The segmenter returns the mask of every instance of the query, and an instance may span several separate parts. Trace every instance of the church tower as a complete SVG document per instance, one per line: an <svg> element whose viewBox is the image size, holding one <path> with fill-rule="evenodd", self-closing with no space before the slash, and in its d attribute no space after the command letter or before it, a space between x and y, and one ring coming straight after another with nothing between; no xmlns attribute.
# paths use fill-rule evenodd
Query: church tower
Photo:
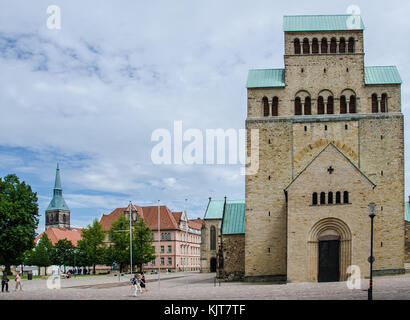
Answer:
<svg viewBox="0 0 410 320"><path fill-rule="evenodd" d="M60 174L59 165L57 164L54 189L53 190L53 197L46 211L46 229L53 228L61 228L70 229L70 211L63 197L62 192L61 181Z"/></svg>
<svg viewBox="0 0 410 320"><path fill-rule="evenodd" d="M284 68L249 70L247 85L247 110L248 150L252 150L251 130L259 130L259 161L257 174L247 174L245 180L246 209L245 214L245 279L276 279L289 282L310 281L343 281L347 279L350 266L359 266L362 278L368 276L370 248L370 222L368 205L372 202L376 204L376 216L374 220L374 274L404 273L404 129L401 105L401 79L396 66L365 66L364 59L363 22L359 16L343 15L285 16L283 25L284 37Z"/></svg>

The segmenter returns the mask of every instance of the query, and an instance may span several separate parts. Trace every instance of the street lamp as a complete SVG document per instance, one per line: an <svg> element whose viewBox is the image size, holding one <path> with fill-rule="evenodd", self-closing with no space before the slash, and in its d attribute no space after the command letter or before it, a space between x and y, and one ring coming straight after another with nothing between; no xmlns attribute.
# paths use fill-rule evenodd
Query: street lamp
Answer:
<svg viewBox="0 0 410 320"><path fill-rule="evenodd" d="M371 203L368 205L369 209L369 216L371 219L371 248L370 255L368 259L368 261L370 264L370 276L368 294L368 300L373 300L373 296L372 292L373 288L373 281L372 277L373 271L373 263L375 260L373 254L373 232L374 226L373 228L374 217L376 216L375 211L375 207L376 207L375 203Z"/></svg>

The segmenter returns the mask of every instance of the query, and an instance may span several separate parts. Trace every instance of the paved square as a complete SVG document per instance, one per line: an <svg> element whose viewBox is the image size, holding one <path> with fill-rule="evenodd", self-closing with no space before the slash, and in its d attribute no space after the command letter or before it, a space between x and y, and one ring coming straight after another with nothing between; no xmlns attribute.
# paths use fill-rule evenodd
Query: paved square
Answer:
<svg viewBox="0 0 410 320"><path fill-rule="evenodd" d="M215 284L214 279L215 274L187 273L172 273L161 275L160 287L158 283L158 275L146 275L148 291L133 297L129 283L129 276L124 276L120 278L113 276L99 276L81 277L61 280L61 289L47 289L47 280L37 279L23 281L23 291L14 291L15 281L9 281L9 293L0 293L0 300L28 300L33 299L40 300L47 299L70 300L128 300L132 299L145 300L169 299L176 300L275 300L279 299L284 300L312 299L317 300L340 299L367 300L368 280L361 281L361 289L350 290L345 282L321 283L291 283L287 284L249 283L240 282ZM405 275L377 277L374 278L374 300L393 299L410 300L410 273Z"/></svg>

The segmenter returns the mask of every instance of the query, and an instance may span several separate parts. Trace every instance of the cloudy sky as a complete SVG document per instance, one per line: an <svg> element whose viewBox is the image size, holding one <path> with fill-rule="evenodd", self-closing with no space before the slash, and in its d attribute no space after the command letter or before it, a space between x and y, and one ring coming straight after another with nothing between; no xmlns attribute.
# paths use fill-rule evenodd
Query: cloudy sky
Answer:
<svg viewBox="0 0 410 320"><path fill-rule="evenodd" d="M183 210L184 198L188 198L188 213L191 218L202 217L209 197L216 199L244 199L244 177L240 175L240 165L154 165L151 160L151 151L156 142L151 141L151 135L157 128L173 129L174 121L182 121L183 129L243 129L246 113L246 80L248 70L254 68L283 68L283 44L282 15L303 14L344 14L349 5L359 5L366 29L365 34L366 65L397 65L402 77L402 110L407 117L410 69L409 58L410 3L402 1L350 1L196 0L124 1L0 0L0 177L14 172L38 193L41 217L39 231L44 230L44 212L51 198L56 164L60 164L64 197L71 210L72 226L82 227L117 207L126 206L130 200L139 205L155 204L158 198L173 210ZM47 8L57 4L61 10L61 30L47 28ZM410 193L409 177L406 173L406 194ZM406 142L410 132L406 125ZM410 158L406 151L406 168Z"/></svg>

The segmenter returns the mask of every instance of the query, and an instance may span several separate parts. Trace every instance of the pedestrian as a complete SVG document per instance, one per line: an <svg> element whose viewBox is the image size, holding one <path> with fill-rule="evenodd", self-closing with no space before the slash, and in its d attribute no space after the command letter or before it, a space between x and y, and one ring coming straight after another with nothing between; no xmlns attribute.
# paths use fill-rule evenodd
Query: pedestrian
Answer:
<svg viewBox="0 0 410 320"><path fill-rule="evenodd" d="M140 285L142 289L145 289L145 291L148 291L146 287L146 283L145 276L144 272L141 273Z"/></svg>
<svg viewBox="0 0 410 320"><path fill-rule="evenodd" d="M7 272L5 271L3 271L2 282L2 292L4 292L4 288L6 288L6 292L10 292L8 290L8 284L9 280L7 276Z"/></svg>
<svg viewBox="0 0 410 320"><path fill-rule="evenodd" d="M133 292L133 296L135 297L137 296L138 288L138 276L136 273L133 278L130 280L131 284L132 292Z"/></svg>
<svg viewBox="0 0 410 320"><path fill-rule="evenodd" d="M19 287L21 292L22 290L21 275L19 272L16 276L15 280L16 284L15 289L16 292Z"/></svg>

